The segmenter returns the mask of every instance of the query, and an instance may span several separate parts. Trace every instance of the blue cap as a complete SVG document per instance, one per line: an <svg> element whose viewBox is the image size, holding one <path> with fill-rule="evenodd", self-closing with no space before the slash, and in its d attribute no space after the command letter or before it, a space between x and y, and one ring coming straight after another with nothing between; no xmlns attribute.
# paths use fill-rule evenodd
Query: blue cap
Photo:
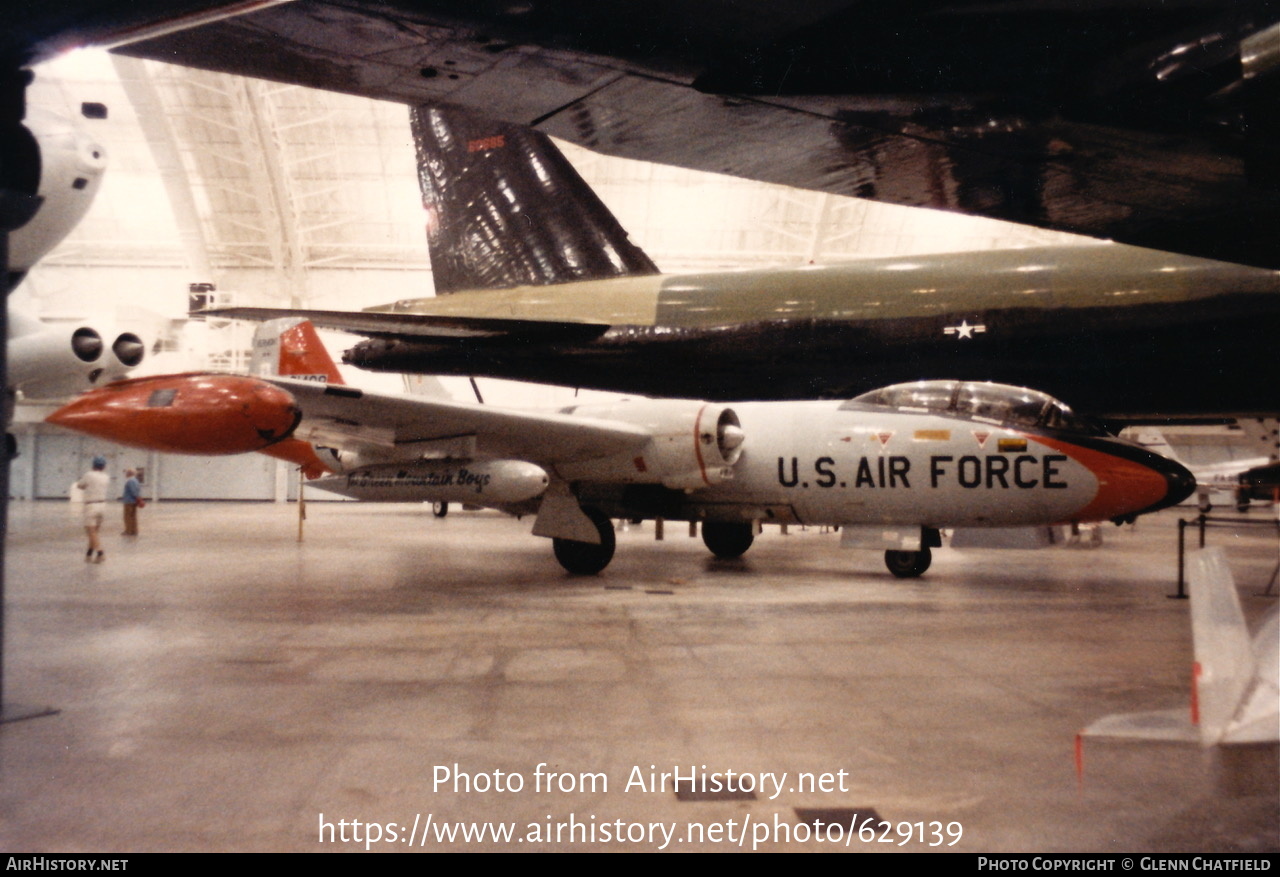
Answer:
<svg viewBox="0 0 1280 877"><path fill-rule="evenodd" d="M92 465L94 469L105 469L107 462L106 458L102 456L96 456L93 460Z"/></svg>

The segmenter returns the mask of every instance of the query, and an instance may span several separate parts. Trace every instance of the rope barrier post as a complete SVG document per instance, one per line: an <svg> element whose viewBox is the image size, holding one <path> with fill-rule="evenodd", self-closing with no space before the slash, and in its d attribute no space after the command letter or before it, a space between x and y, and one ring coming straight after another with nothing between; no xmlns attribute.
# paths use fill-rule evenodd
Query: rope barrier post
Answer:
<svg viewBox="0 0 1280 877"><path fill-rule="evenodd" d="M1185 582L1185 530L1188 522L1184 519L1178 518L1178 531L1177 592L1172 595L1166 595L1171 599L1186 599Z"/></svg>

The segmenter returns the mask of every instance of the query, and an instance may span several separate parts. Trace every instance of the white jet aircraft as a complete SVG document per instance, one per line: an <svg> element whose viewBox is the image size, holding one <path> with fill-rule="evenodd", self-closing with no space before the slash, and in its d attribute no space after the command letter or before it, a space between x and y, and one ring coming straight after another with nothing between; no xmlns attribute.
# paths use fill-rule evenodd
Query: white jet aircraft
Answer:
<svg viewBox="0 0 1280 877"><path fill-rule="evenodd" d="M1123 520L1179 502L1194 490L1194 479L1183 466L1109 435L1041 392L1003 385L935 380L894 386L847 401L764 402L735 404L643 398L535 412L344 387L309 322L277 321L254 345L280 363L279 376L180 375L124 381L85 393L49 417L51 422L127 445L180 453L223 454L257 450L299 463L311 474L332 473L320 485L358 499L468 503L536 515L533 534L552 538L557 560L573 574L594 574L606 568L616 549L611 518L701 521L704 543L719 558L741 556L762 524L839 525L844 546L881 548L894 576L917 577L929 567L941 528L1030 526L1100 520Z"/></svg>
<svg viewBox="0 0 1280 877"><path fill-rule="evenodd" d="M1197 481L1196 491L1199 508L1206 513L1212 509L1211 493L1218 492L1229 493L1238 511L1246 511L1251 501L1247 489L1242 485L1241 476L1252 471L1276 463L1275 459L1266 455L1202 465L1192 465L1184 463ZM1136 442L1168 458L1182 462L1160 430L1146 430L1134 436Z"/></svg>

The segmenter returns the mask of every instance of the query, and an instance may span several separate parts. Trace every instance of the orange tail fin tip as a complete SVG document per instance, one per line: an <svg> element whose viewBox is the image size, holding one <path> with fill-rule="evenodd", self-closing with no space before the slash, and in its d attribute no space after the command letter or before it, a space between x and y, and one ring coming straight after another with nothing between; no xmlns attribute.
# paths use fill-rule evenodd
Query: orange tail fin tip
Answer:
<svg viewBox="0 0 1280 877"><path fill-rule="evenodd" d="M331 358L326 351L311 321L303 321L280 332L278 372L281 376L311 378L322 376L327 383L341 385L345 383Z"/></svg>

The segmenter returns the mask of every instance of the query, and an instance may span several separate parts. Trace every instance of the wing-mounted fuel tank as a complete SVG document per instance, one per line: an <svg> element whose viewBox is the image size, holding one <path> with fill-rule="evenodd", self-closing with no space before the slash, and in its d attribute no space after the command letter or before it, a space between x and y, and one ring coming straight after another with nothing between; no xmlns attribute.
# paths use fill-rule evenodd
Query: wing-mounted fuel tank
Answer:
<svg viewBox="0 0 1280 877"><path fill-rule="evenodd" d="M223 374L188 374L141 378L115 383L78 397L47 418L48 422L134 447L164 452L200 455L226 455L259 451L288 441L302 418L293 395L275 385L250 377Z"/></svg>
<svg viewBox="0 0 1280 877"><path fill-rule="evenodd" d="M567 481L592 480L619 483L659 483L671 489L692 490L724 483L733 478L735 465L741 455L744 436L737 414L727 406L694 401L636 399L607 404L577 406L563 411L574 416L627 423L645 429L652 437L640 452L558 465L557 473Z"/></svg>
<svg viewBox="0 0 1280 877"><path fill-rule="evenodd" d="M519 503L540 496L550 483L547 473L535 464L517 460L480 460L476 461L428 461L370 466L315 482L314 486L345 496L364 501L389 502L452 502L494 507Z"/></svg>

